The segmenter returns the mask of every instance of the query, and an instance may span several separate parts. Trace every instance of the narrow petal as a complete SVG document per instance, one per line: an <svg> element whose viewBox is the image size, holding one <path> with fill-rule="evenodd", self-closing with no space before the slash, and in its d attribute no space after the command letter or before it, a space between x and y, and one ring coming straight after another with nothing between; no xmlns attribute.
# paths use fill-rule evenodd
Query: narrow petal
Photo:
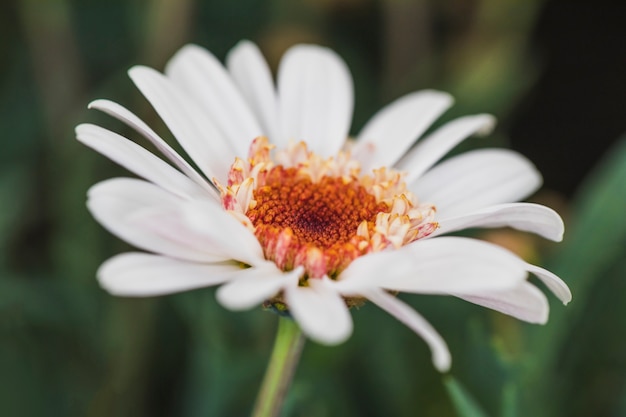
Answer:
<svg viewBox="0 0 626 417"><path fill-rule="evenodd" d="M232 77L260 123L264 134L268 136L271 142L280 148L285 147L287 143L280 132L277 95L272 79L270 68L256 44L249 41L240 41L229 53L226 59L227 67Z"/></svg>
<svg viewBox="0 0 626 417"><path fill-rule="evenodd" d="M221 208L216 207L212 202L206 200L190 202L182 206L186 227L211 242L215 246L219 247L220 252L226 254L231 258L253 266L265 264L262 247L253 232Z"/></svg>
<svg viewBox="0 0 626 417"><path fill-rule="evenodd" d="M206 197L210 195L207 191L172 167L142 147L122 136L101 127L89 124L83 124L76 127L77 139L81 142L134 173L152 182L173 194L186 199L202 196Z"/></svg>
<svg viewBox="0 0 626 417"><path fill-rule="evenodd" d="M485 135L491 132L496 122L493 116L485 114L469 116L456 119L444 125L428 136L420 141L415 147L408 152L396 166L397 169L409 171L406 178L406 182L412 182L429 169L458 144L472 135L477 134Z"/></svg>
<svg viewBox="0 0 626 417"><path fill-rule="evenodd" d="M180 90L171 80L151 68L136 66L129 71L129 75L135 84L156 110L188 154L204 174L210 179L216 178L224 183L229 169L237 154L228 144L222 134L211 122L205 113L201 111L197 103Z"/></svg>
<svg viewBox="0 0 626 417"><path fill-rule="evenodd" d="M298 323L305 334L320 343L331 345L342 343L351 335L353 326L351 316L343 298L327 282L323 279L308 279L309 286L305 287L294 285L285 288L285 297L290 313Z"/></svg>
<svg viewBox="0 0 626 417"><path fill-rule="evenodd" d="M511 227L520 230L535 233L545 238L555 241L561 241L563 237L564 227L562 219L554 210L538 204L526 203L511 203L495 205L453 217L438 219L439 227L430 237L463 229L478 227Z"/></svg>
<svg viewBox="0 0 626 417"><path fill-rule="evenodd" d="M525 263L512 253L496 245L474 239L455 237L440 237L436 239L419 240L397 250L380 252L358 258L349 265L341 274L337 283L342 293L361 293L363 289L380 287L390 290L429 294L472 293L479 291L493 291L514 288L527 277Z"/></svg>
<svg viewBox="0 0 626 417"><path fill-rule="evenodd" d="M97 273L97 277L101 286L111 294L121 296L147 297L174 293L216 285L226 281L232 276L242 271L241 266L235 263L225 263L207 264L187 262L157 255L141 253L124 253L113 257L102 264Z"/></svg>
<svg viewBox="0 0 626 417"><path fill-rule="evenodd" d="M543 268L531 264L527 264L527 268L529 272L537 276L559 299L565 305L569 303L572 299L572 295L568 286L555 274Z"/></svg>
<svg viewBox="0 0 626 417"><path fill-rule="evenodd" d="M217 197L217 193L211 184L206 180L194 169L184 159L141 119L124 107L117 103L103 99L92 101L87 108L93 109L97 109L121 121L138 132L148 140L168 159L187 176L211 194Z"/></svg>
<svg viewBox="0 0 626 417"><path fill-rule="evenodd" d="M225 307L232 310L247 310L278 294L282 288L288 285L297 285L299 279L303 272L302 267L286 273L278 269L273 262L268 262L261 266L247 269L245 274L241 273L234 279L219 288L216 294L218 301Z"/></svg>
<svg viewBox="0 0 626 417"><path fill-rule="evenodd" d="M204 111L205 117L209 118L220 131L238 155L245 156L253 139L264 134L253 113L223 65L208 51L196 45L186 45L168 62L165 73L201 106Z"/></svg>
<svg viewBox="0 0 626 417"><path fill-rule="evenodd" d="M460 298L475 304L483 306L503 313L527 322L539 324L544 324L548 321L549 307L547 299L541 291L528 282L524 281L519 284L516 288L495 292L490 292L471 294L453 294Z"/></svg>
<svg viewBox="0 0 626 417"><path fill-rule="evenodd" d="M369 290L362 295L364 296L404 324L420 336L427 344L431 349L434 366L441 372L445 372L449 370L451 366L451 356L448 348L444 340L432 326L420 315L413 309L405 303L393 296L381 290Z"/></svg>
<svg viewBox="0 0 626 417"><path fill-rule="evenodd" d="M523 199L538 189L542 181L541 176L531 162L521 155L515 152L501 149L485 149L465 153L447 160L435 167L409 186L410 190L416 194L421 201L436 204L438 215L443 218L456 216L496 204L514 202Z"/></svg>
<svg viewBox="0 0 626 417"><path fill-rule="evenodd" d="M183 204L182 200L155 185L141 180L126 178L115 178L98 183L89 189L87 207L98 222L111 232L129 243L142 249L177 258L190 261L209 262L217 262L233 259L217 252L218 247L214 246L197 244L196 232L188 228L182 228L185 224L177 207ZM152 216L160 210L165 211L170 216L165 219L158 219L164 224L160 225L150 221ZM180 227L165 228L169 224L175 224Z"/></svg>
<svg viewBox="0 0 626 417"><path fill-rule="evenodd" d="M436 91L426 90L405 95L385 107L373 116L366 124L358 136L352 152L353 157L361 162L364 172L383 166L393 166L406 151L442 113L452 105L453 99L449 94Z"/></svg>
<svg viewBox="0 0 626 417"><path fill-rule="evenodd" d="M311 45L298 45L288 50L283 57L278 70L278 89L281 121L285 140L306 141L312 151L325 157L334 156L342 147L348 136L353 110L353 91L352 78L346 65L340 57L328 48Z"/></svg>

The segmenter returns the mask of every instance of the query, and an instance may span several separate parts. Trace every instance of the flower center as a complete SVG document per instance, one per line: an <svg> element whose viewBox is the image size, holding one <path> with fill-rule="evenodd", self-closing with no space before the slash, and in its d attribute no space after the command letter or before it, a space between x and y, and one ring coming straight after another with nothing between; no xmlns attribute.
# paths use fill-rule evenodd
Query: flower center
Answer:
<svg viewBox="0 0 626 417"><path fill-rule="evenodd" d="M254 191L255 207L248 210L246 214L257 229L291 229L295 238L299 243L314 245L322 249L349 242L355 235L360 224L364 221L374 224L377 213L389 211L385 204L380 203L361 186L353 181L347 183L341 178L324 176L318 183L313 183L310 178L298 175L297 169L278 166L269 171L265 186Z"/></svg>
<svg viewBox="0 0 626 417"><path fill-rule="evenodd" d="M405 187L402 173L384 167L373 171L373 175L361 175L359 163L351 159L347 153L340 152L336 158L324 159L309 151L304 143L291 144L287 149L278 151L272 156L267 138L261 137L252 142L247 162L237 158L229 171L227 187L216 182L221 194L223 206L254 233L263 248L266 259L273 261L281 269L290 270L303 265L305 272L304 281L310 278L336 277L357 257L389 247L398 247L432 233L437 227L434 217L434 206L421 204Z"/></svg>
<svg viewBox="0 0 626 417"><path fill-rule="evenodd" d="M264 248L266 257L284 269L290 269L303 264L309 276L320 277L324 275L334 276L347 266L354 258L365 252L365 247L358 244L365 239L358 235L359 226L366 229L373 228L377 214L390 210L384 203L380 203L359 184L342 178L325 176L316 182L295 168L286 168L278 165L269 171L265 180L265 185L255 190L253 196L255 203L246 213L255 228L255 234Z"/></svg>

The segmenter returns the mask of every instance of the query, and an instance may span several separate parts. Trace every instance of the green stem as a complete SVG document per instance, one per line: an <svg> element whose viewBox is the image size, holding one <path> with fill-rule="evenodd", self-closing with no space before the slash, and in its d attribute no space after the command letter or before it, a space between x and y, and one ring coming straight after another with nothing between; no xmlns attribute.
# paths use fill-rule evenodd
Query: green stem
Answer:
<svg viewBox="0 0 626 417"><path fill-rule="evenodd" d="M280 317L278 330L274 345L273 350L256 402L252 415L252 417L276 417L280 414L290 384L299 360L304 344L305 339L298 326L292 319L284 317Z"/></svg>

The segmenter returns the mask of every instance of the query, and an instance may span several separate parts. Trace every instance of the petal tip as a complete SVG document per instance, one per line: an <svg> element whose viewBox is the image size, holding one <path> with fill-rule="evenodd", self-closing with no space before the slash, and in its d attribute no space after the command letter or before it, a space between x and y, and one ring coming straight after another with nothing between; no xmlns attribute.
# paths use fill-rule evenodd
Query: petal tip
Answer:
<svg viewBox="0 0 626 417"><path fill-rule="evenodd" d="M232 311L243 311L251 309L253 307L245 303L238 302L237 298L232 296L228 290L229 287L225 286L220 286L214 295L218 303L225 308Z"/></svg>
<svg viewBox="0 0 626 417"><path fill-rule="evenodd" d="M159 72L152 68L142 65L135 65L130 68L127 72L128 75L135 84L137 83L137 79L142 78L146 76L151 76L155 74L160 74Z"/></svg>
<svg viewBox="0 0 626 417"><path fill-rule="evenodd" d="M451 355L446 350L446 354L441 354L439 355L433 354L432 359L434 365L437 370L442 373L448 372L450 370L452 363Z"/></svg>
<svg viewBox="0 0 626 417"><path fill-rule="evenodd" d="M547 324L549 317L549 311L547 308L544 313L537 319L536 324L543 325Z"/></svg>
<svg viewBox="0 0 626 417"><path fill-rule="evenodd" d="M251 47L256 49L256 47L257 47L255 43L247 39L240 39L230 51L234 51L242 48L246 48L246 49Z"/></svg>
<svg viewBox="0 0 626 417"><path fill-rule="evenodd" d="M170 74L178 65L182 65L182 62L194 59L198 56L202 55L211 54L206 49L196 44L190 43L180 48L171 58L167 63L165 67L165 73Z"/></svg>
<svg viewBox="0 0 626 417"><path fill-rule="evenodd" d="M449 93L443 91L431 89L425 89L424 90L420 90L411 94L415 95L426 96L430 96L431 99L436 100L440 100L442 104L448 107L452 106L455 100L453 96Z"/></svg>
<svg viewBox="0 0 626 417"><path fill-rule="evenodd" d="M559 298L563 305L566 306L572 301L573 297L571 292L567 286L567 291L566 293L561 295Z"/></svg>
<svg viewBox="0 0 626 417"><path fill-rule="evenodd" d="M91 124L87 123L82 123L78 125L77 125L74 130L78 140L82 142L83 142L82 137L86 132L89 128L89 126L93 126Z"/></svg>
<svg viewBox="0 0 626 417"><path fill-rule="evenodd" d="M475 116L482 122L482 126L475 133L480 136L485 136L489 134L494 130L497 123L497 119L493 115L489 114L482 114Z"/></svg>
<svg viewBox="0 0 626 417"><path fill-rule="evenodd" d="M88 102L87 108L90 109L98 108L99 103L103 101L102 99L98 99L94 100L89 103Z"/></svg>
<svg viewBox="0 0 626 417"><path fill-rule="evenodd" d="M318 343L327 346L336 346L341 344L347 341L352 334L352 326L346 328L346 330L339 332L330 332L322 333L320 332L314 335L309 335L310 338L314 340Z"/></svg>

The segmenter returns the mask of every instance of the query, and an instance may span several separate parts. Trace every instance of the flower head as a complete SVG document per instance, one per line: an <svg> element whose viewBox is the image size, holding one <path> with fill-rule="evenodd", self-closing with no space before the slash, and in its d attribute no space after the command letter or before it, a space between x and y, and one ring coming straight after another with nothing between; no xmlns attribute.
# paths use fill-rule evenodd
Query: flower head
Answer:
<svg viewBox="0 0 626 417"><path fill-rule="evenodd" d="M291 48L281 60L275 88L268 66L255 44L243 41L228 54L226 68L205 49L187 45L169 62L164 75L147 67L133 67L128 74L161 117L195 165L196 169L132 112L109 100L96 100L89 105L122 120L151 142L171 165L130 140L98 126L85 124L76 127L79 140L145 179L115 178L94 185L89 191L88 206L94 217L114 234L149 253L124 253L107 260L97 272L101 285L115 295L150 296L218 285L217 300L229 309L247 309L263 303L288 312L310 338L329 345L342 342L353 332L349 308L370 300L420 334L432 349L434 365L442 371L450 368L450 354L441 336L414 310L395 296L397 292L452 295L536 324L547 321L548 305L545 295L526 280L529 272L535 275L566 304L572 298L568 288L554 273L528 263L501 247L475 239L441 235L470 227L512 227L558 241L563 237L563 222L555 211L540 205L517 202L538 189L542 179L530 162L513 151L490 149L473 151L437 163L452 148L470 135L490 132L495 120L487 114L459 118L422 137L431 124L453 103L449 95L434 91L421 91L403 96L374 115L353 141L348 139L353 107L352 80L345 63L330 49L305 44Z"/></svg>

